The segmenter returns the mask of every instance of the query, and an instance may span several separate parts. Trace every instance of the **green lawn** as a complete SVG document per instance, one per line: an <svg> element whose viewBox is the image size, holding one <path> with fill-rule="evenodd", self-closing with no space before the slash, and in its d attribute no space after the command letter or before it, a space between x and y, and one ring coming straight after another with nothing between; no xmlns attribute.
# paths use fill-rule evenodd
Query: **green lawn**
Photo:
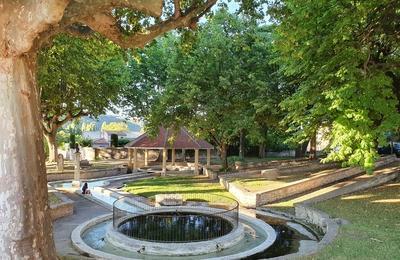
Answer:
<svg viewBox="0 0 400 260"><path fill-rule="evenodd" d="M188 199L193 198L203 198L207 201L213 200L213 194L230 198L234 197L228 192L216 181L210 181L208 178L200 176L190 177L157 177L150 179L139 180L131 183L127 183L124 189L128 192L153 199L156 194L182 194L184 198Z"/></svg>
<svg viewBox="0 0 400 260"><path fill-rule="evenodd" d="M344 218L352 223L341 227L339 236L333 243L322 250L316 257L312 257L312 259L400 259L400 183L394 183L355 194L347 195L319 203L315 207L335 217Z"/></svg>
<svg viewBox="0 0 400 260"><path fill-rule="evenodd" d="M253 191L254 192L264 190L270 190L282 187L286 185L291 182L292 182L306 178L310 174L292 174L294 175L282 176L280 177L276 180L269 180L265 178L261 177L253 178L235 178L234 183L239 185L243 187L245 189L249 191Z"/></svg>

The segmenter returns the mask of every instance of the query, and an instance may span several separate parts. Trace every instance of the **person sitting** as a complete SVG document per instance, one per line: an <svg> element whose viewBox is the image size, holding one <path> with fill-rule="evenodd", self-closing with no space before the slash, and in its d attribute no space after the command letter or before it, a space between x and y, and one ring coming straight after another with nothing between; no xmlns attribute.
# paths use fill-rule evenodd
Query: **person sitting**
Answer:
<svg viewBox="0 0 400 260"><path fill-rule="evenodd" d="M91 193L88 187L88 183L86 182L85 182L82 188L82 194L91 194Z"/></svg>

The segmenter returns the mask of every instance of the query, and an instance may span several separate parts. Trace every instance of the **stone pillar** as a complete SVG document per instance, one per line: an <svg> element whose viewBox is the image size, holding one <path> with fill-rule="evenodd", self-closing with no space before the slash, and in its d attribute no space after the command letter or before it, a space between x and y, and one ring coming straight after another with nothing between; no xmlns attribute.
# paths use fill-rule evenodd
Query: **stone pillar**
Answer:
<svg viewBox="0 0 400 260"><path fill-rule="evenodd" d="M173 147L172 152L171 161L171 165L174 166L175 165L176 155L175 149Z"/></svg>
<svg viewBox="0 0 400 260"><path fill-rule="evenodd" d="M63 172L64 170L64 158L62 154L58 154L57 161L57 169L59 172Z"/></svg>
<svg viewBox="0 0 400 260"><path fill-rule="evenodd" d="M144 165L147 166L148 166L148 149L145 149L144 154Z"/></svg>
<svg viewBox="0 0 400 260"><path fill-rule="evenodd" d="M133 168L132 161L133 157L132 159L132 149L130 148L128 148L128 173L131 173Z"/></svg>
<svg viewBox="0 0 400 260"><path fill-rule="evenodd" d="M76 153L75 154L74 174L74 179L72 183L72 186L76 187L80 187L80 157L81 157L79 152L78 152Z"/></svg>
<svg viewBox="0 0 400 260"><path fill-rule="evenodd" d="M186 162L186 158L185 149L182 149L182 154L183 162Z"/></svg>
<svg viewBox="0 0 400 260"><path fill-rule="evenodd" d="M195 149L195 163L194 170L194 174L197 175L199 174L199 149Z"/></svg>
<svg viewBox="0 0 400 260"><path fill-rule="evenodd" d="M166 174L166 168L167 157L168 153L167 155L167 150L168 149L164 148L162 150L162 175L165 176Z"/></svg>
<svg viewBox="0 0 400 260"><path fill-rule="evenodd" d="M133 151L133 170L137 170L138 168L138 163L137 152L137 148L134 148Z"/></svg>
<svg viewBox="0 0 400 260"><path fill-rule="evenodd" d="M210 167L211 163L211 149L207 149L207 167Z"/></svg>

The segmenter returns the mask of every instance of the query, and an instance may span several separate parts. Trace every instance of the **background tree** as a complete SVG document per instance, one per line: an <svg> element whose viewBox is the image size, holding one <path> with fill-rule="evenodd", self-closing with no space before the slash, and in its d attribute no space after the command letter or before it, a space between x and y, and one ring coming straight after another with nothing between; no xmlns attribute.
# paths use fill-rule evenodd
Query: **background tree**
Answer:
<svg viewBox="0 0 400 260"><path fill-rule="evenodd" d="M152 107L147 119L148 123L147 127L157 129L159 125L171 127L186 126L197 135L211 141L218 147L224 167L227 167L227 146L233 142L240 134L255 130L256 106L251 103L257 99L258 91L268 86L264 63L269 63L264 60L266 49L260 46L266 39L266 33L259 29L254 21L250 20L240 19L223 10L215 14L194 36L194 41L189 45L182 36L181 43L176 49L176 55L171 55L173 61L168 71L166 86L159 99ZM270 97L265 93L264 98Z"/></svg>
<svg viewBox="0 0 400 260"><path fill-rule="evenodd" d="M58 154L57 150L56 135L59 128L68 121L72 121L85 115L96 116L104 113L114 105L118 100L118 94L129 81L129 76L123 53L118 47L107 40L99 38L83 39L75 38L65 35L61 35L54 39L52 47L43 49L39 54L38 65L38 84L40 88L41 100L42 121L44 132L49 149L49 161L55 161Z"/></svg>
<svg viewBox="0 0 400 260"><path fill-rule="evenodd" d="M165 89L168 75L168 68L173 65L174 57L176 53L176 45L177 38L171 34L154 41L144 49L137 49L131 52L129 56L129 67L131 82L124 90L122 94L123 101L122 105L130 110L125 111L132 117L143 118L150 112L150 108L157 102L157 100Z"/></svg>
<svg viewBox="0 0 400 260"><path fill-rule="evenodd" d="M377 156L377 145L386 143L385 133L396 129L399 123L399 93L400 86L399 75L400 61L398 36L400 36L400 2L391 0L377 1L325 1L309 0L300 2L289 0L275 1L271 8L271 14L277 23L275 45L280 54L279 62L287 75L296 77L299 81L299 87L294 95L284 103L290 112L287 118L293 131L302 139L311 136L320 126L329 126L331 130L330 136L332 149L326 160L344 161L346 165L360 165L371 171Z"/></svg>

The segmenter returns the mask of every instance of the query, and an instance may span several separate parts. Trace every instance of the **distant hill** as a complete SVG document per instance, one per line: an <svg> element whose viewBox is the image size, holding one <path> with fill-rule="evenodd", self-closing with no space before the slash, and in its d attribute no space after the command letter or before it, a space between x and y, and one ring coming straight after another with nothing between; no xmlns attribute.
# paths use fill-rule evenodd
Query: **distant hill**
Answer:
<svg viewBox="0 0 400 260"><path fill-rule="evenodd" d="M127 120L125 120L113 115L102 115L95 119L87 116L81 118L80 123L95 123L95 131L100 131L102 126L103 122L109 123L114 122L123 122L127 123L128 127L129 130L133 132L140 132L141 130L141 126L137 123Z"/></svg>

